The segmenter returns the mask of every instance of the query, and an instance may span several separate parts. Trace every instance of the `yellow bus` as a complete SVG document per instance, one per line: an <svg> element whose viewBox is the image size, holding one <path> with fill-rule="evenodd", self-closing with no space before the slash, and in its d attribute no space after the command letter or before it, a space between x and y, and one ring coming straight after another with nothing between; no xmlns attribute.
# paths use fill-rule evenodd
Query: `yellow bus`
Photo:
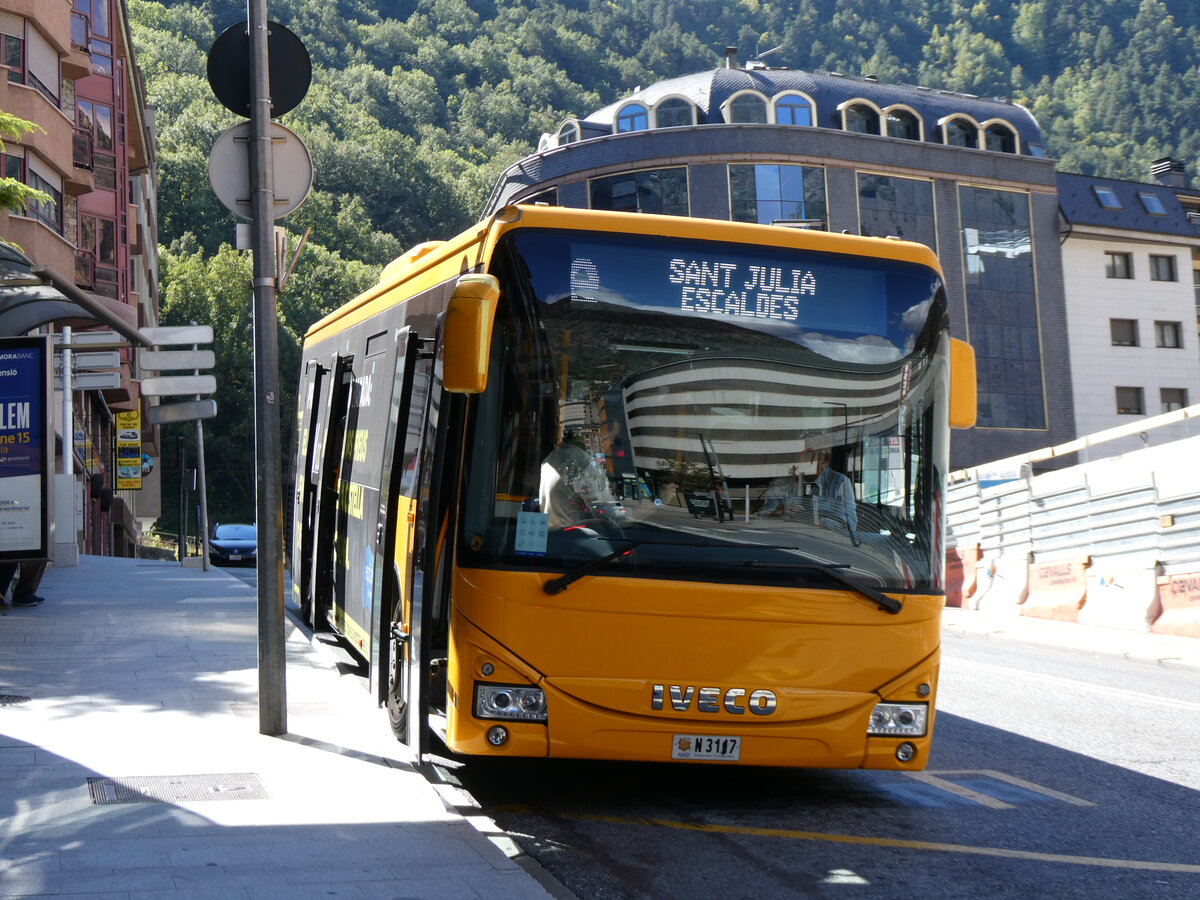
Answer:
<svg viewBox="0 0 1200 900"><path fill-rule="evenodd" d="M336 631L370 671L370 689L398 737L424 755L432 732L457 754L851 768L922 769L928 758L937 688L944 584L943 517L950 427L974 422L974 358L968 345L949 337L942 276L935 255L923 245L774 226L536 206L514 206L449 241L422 244L386 267L375 286L314 325L306 335L299 394L292 549L293 603L313 629Z"/></svg>

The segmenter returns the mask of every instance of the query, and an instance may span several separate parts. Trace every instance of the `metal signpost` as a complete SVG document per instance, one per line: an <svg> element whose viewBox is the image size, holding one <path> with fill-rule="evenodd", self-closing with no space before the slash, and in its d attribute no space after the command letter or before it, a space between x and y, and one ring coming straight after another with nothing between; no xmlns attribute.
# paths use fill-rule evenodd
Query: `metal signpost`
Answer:
<svg viewBox="0 0 1200 900"><path fill-rule="evenodd" d="M302 43L284 27L267 21L265 0L247 0L247 27L233 26L217 38L208 56L208 79L219 101L233 112L249 117L247 167L248 211L235 195L227 205L235 214L250 215L252 236L256 466L256 499L258 538L257 567L259 649L259 733L274 735L286 734L285 652L282 536L283 526L277 318L274 219L283 214L276 204L271 119L292 109L305 95L311 76L311 64ZM294 187L282 208L290 211L300 204L311 180L311 168L308 177ZM248 57L248 79L240 78L240 67ZM284 61L271 67L272 56Z"/></svg>

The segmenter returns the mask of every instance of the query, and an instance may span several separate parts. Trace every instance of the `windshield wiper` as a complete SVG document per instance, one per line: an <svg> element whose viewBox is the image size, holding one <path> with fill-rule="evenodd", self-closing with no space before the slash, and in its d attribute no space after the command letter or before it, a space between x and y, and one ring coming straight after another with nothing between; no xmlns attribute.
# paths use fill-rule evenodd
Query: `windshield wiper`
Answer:
<svg viewBox="0 0 1200 900"><path fill-rule="evenodd" d="M746 544L724 541L715 541L702 538L698 541L667 541L650 538L634 539L623 540L625 546L604 555L592 559L543 584L544 593L553 595L563 592L569 585L611 561L631 552L639 546L648 545L704 548L717 547L733 547L750 550L771 549L797 550L793 545L774 545Z"/></svg>
<svg viewBox="0 0 1200 900"><path fill-rule="evenodd" d="M752 560L745 563L746 566L754 568L785 568L815 571L823 574L831 580L859 595L877 604L880 609L892 614L898 614L903 608L902 602L877 590L871 586L858 584L847 579L836 570L849 567L845 564L837 565L825 565L813 562L809 563L764 563Z"/></svg>

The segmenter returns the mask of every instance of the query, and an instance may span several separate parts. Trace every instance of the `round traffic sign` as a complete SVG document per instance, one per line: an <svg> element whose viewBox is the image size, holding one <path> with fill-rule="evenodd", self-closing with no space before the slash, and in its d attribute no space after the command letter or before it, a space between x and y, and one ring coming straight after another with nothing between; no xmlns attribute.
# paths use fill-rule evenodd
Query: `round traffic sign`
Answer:
<svg viewBox="0 0 1200 900"><path fill-rule="evenodd" d="M246 117L250 116L251 94L249 66L250 52L246 23L242 22L229 27L218 36L209 51L207 61L207 77L217 99L233 113ZM268 22L268 75L272 117L281 116L295 108L305 95L311 82L311 61L303 42L285 27L275 22Z"/></svg>
<svg viewBox="0 0 1200 900"><path fill-rule="evenodd" d="M237 215L251 218L251 209L248 142L251 136L250 122L243 122L229 128L218 137L209 157L209 180L221 204ZM278 219L298 208L307 196L313 182L313 169L310 154L302 141L293 131L273 121L270 125L274 198L272 219Z"/></svg>

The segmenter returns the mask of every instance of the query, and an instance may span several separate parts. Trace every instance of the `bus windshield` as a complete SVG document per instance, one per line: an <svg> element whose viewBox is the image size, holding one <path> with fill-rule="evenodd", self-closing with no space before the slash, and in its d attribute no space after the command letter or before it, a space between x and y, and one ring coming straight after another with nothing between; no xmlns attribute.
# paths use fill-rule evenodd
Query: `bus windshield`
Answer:
<svg viewBox="0 0 1200 900"><path fill-rule="evenodd" d="M502 286L487 392L473 401L461 551L462 564L587 574L845 588L843 581L895 592L941 591L940 503L947 458L945 304L940 278L930 267L899 260L752 244L533 228L513 230L501 240L491 265Z"/></svg>

